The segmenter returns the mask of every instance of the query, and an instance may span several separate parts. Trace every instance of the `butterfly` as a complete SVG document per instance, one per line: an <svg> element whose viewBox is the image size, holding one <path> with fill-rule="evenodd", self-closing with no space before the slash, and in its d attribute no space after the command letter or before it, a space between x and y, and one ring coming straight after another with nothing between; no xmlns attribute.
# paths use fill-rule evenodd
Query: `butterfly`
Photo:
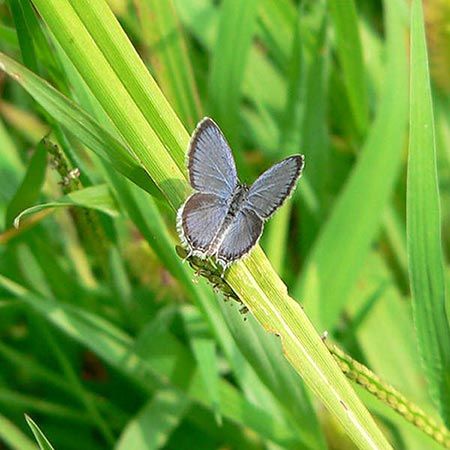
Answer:
<svg viewBox="0 0 450 450"><path fill-rule="evenodd" d="M274 165L257 178L250 187L239 181L231 149L219 127L213 120L207 117L200 121L191 138L188 151L188 171L190 183L195 192L191 195L179 209L177 215L177 229L182 243L189 250L189 254L203 258L212 257L225 269L232 263L246 255L257 243L262 233L264 224L291 194L302 172L304 165L304 157L300 155L291 156Z"/></svg>

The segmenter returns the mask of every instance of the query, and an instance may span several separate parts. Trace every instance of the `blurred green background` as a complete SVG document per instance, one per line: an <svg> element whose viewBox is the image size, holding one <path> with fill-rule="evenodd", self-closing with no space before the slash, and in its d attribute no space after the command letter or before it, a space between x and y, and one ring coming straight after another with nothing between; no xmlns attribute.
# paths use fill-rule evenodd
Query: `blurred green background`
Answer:
<svg viewBox="0 0 450 450"><path fill-rule="evenodd" d="M90 114L70 119L70 105L58 110L55 95L19 71L0 77L0 449L38 449L24 415L32 417L55 449L351 449L355 446L284 358L277 338L266 334L250 314L245 322L236 303L215 292L176 256L175 215L155 190L146 173L121 155L122 137L40 15L47 1L12 0L0 2L0 51L27 67ZM424 0L428 54L410 49L410 3L402 0L304 0L110 0L108 4L188 132L205 114L219 123L232 147L242 181L250 183L273 163L293 153L304 153L307 165L294 195L267 225L260 244L295 299L301 302L319 333L326 331L341 348L391 384L438 422L450 422L449 360L445 284L449 281L450 221L450 1ZM432 449L443 448L371 395L355 387L394 449ZM92 134L90 116L109 134ZM427 63L430 69L433 110L429 110ZM419 44L421 18L414 30ZM13 221L24 210L19 229ZM19 85L34 89L34 99ZM439 220L442 226L442 253L440 245ZM1 69L10 61L1 56Z"/></svg>

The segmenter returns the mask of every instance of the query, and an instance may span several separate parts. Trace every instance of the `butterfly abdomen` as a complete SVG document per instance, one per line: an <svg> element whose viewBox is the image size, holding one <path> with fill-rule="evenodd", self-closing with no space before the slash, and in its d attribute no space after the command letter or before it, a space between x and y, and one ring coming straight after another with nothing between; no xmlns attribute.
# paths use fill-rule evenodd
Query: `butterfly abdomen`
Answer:
<svg viewBox="0 0 450 450"><path fill-rule="evenodd" d="M207 252L208 256L212 256L216 254L226 234L226 233L241 207L244 202L245 202L249 188L246 184L238 184L229 203L229 208L225 218L210 245Z"/></svg>

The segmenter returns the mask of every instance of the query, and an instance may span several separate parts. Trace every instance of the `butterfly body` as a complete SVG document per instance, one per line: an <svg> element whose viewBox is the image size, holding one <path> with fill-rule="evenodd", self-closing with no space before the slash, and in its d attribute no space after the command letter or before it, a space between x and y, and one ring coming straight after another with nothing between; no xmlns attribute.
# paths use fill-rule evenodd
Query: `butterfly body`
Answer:
<svg viewBox="0 0 450 450"><path fill-rule="evenodd" d="M302 156L296 155L283 160L265 172L249 187L238 180L235 164L229 146L219 128L211 119L205 118L198 125L192 137L188 154L188 168L191 186L196 190L179 209L177 217L177 227L181 240L193 255L203 258L214 257L224 268L249 252L257 243L262 233L264 223L276 210L291 193L302 170L304 161Z"/></svg>

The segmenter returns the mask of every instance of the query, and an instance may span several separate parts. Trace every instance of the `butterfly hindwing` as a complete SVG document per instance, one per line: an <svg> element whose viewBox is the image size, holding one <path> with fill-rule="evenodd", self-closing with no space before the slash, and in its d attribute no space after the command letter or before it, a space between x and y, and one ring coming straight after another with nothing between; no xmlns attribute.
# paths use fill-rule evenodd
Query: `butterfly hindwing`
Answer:
<svg viewBox="0 0 450 450"><path fill-rule="evenodd" d="M244 206L252 210L262 219L266 220L279 208L284 201L291 193L302 171L304 164L304 158L300 155L296 155L285 159L271 167L258 178L250 188L246 201Z"/></svg>
<svg viewBox="0 0 450 450"><path fill-rule="evenodd" d="M214 121L208 118L204 118L199 124L193 134L189 148L188 163L188 167L191 186L196 190L202 192L215 194L222 198L227 199L233 194L238 182L237 174L234 160L229 146L221 131Z"/></svg>
<svg viewBox="0 0 450 450"><path fill-rule="evenodd" d="M216 256L218 260L225 266L247 254L250 250L258 241L261 235L263 228L263 221L254 211L244 208L237 213L230 224L218 249Z"/></svg>
<svg viewBox="0 0 450 450"><path fill-rule="evenodd" d="M179 233L193 251L199 254L206 254L209 247L220 228L228 212L228 208L225 202L219 197L213 194L203 193L195 193L189 197L179 212Z"/></svg>

